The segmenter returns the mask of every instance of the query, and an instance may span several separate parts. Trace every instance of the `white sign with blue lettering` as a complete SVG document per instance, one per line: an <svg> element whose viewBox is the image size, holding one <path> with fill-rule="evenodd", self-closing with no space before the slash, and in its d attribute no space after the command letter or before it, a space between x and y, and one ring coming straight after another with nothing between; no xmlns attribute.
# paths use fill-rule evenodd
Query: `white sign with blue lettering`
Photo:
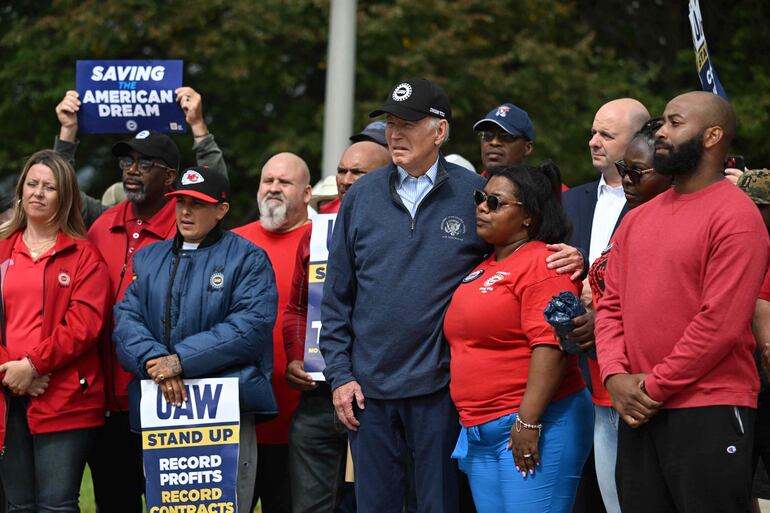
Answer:
<svg viewBox="0 0 770 513"><path fill-rule="evenodd" d="M315 381L324 381L323 371L325 364L319 348L319 340L321 328L321 315L320 310L326 273L329 250L333 229L337 214L319 214L313 219L310 246L310 259L308 276L307 324L304 357L304 368Z"/></svg>
<svg viewBox="0 0 770 513"><path fill-rule="evenodd" d="M159 386L149 379L141 382L142 394L140 406L146 489L147 512L174 511L212 511L237 512L236 484L237 480L240 416L238 378L185 379L188 400L178 407L167 402Z"/></svg>

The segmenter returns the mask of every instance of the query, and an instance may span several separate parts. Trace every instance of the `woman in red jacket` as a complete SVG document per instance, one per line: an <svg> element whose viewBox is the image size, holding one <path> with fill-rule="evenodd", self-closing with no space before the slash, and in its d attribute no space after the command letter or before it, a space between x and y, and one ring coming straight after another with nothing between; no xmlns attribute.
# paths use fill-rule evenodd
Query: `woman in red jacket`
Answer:
<svg viewBox="0 0 770 513"><path fill-rule="evenodd" d="M80 200L75 174L70 164L54 151L44 150L34 154L26 163L16 187L16 202L11 219L0 228L0 333L2 344L0 356L5 411L0 423L5 431L0 469L0 474L8 503L8 512L77 512L79 489L93 428L104 423L104 391L96 345L109 299L108 275L102 257L85 239L85 229L80 212Z"/></svg>

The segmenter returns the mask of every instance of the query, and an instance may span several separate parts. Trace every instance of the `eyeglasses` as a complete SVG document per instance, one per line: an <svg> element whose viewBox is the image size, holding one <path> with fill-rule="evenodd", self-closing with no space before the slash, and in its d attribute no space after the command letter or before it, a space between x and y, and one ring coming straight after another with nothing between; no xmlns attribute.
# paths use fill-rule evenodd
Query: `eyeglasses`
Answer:
<svg viewBox="0 0 770 513"><path fill-rule="evenodd" d="M518 135L514 135L506 132L494 131L480 131L479 134L480 139L485 142L491 142L495 139L502 143L511 143L523 137Z"/></svg>
<svg viewBox="0 0 770 513"><path fill-rule="evenodd" d="M633 184L639 184L643 175L654 172L654 168L649 168L640 170L628 166L624 160L620 160L615 162L615 166L619 174L623 179L627 174Z"/></svg>
<svg viewBox="0 0 770 513"><path fill-rule="evenodd" d="M493 195L489 195L480 190L474 190L474 201L477 206L481 205L482 203L486 202L488 207L489 211L495 211L501 206L510 204L514 204L523 205L523 203L519 201L515 201L510 203L503 202L498 196Z"/></svg>
<svg viewBox="0 0 770 513"><path fill-rule="evenodd" d="M139 172L143 174L147 174L155 167L167 169L173 169L169 167L146 158L140 158L135 161L132 157L119 157L118 162L119 168L123 171L130 169L135 164Z"/></svg>

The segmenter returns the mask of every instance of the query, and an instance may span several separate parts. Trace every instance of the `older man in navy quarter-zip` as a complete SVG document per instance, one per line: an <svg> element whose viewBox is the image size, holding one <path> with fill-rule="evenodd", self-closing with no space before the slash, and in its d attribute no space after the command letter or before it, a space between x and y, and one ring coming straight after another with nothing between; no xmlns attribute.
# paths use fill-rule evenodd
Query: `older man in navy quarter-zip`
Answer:
<svg viewBox="0 0 770 513"><path fill-rule="evenodd" d="M488 248L476 235L472 190L483 187L482 177L444 160L439 148L448 137L451 112L448 98L437 85L425 79L408 79L395 85L382 108L371 113L372 118L386 113L386 135L393 163L360 178L347 193L338 217L332 240L322 306L321 350L326 363L325 376L330 383L337 415L349 430L355 470L358 512L401 512L405 485L404 457L413 457L418 512L458 513L457 469L450 457L459 429L457 414L449 395L449 353L442 329L444 311L455 288Z"/></svg>

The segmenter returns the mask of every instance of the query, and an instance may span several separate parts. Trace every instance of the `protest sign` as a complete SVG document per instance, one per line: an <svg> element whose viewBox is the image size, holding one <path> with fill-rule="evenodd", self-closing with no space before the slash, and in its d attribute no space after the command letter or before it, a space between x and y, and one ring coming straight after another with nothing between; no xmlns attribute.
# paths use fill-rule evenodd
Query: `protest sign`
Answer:
<svg viewBox="0 0 770 513"><path fill-rule="evenodd" d="M238 378L185 379L188 400L178 407L167 402L157 384L150 380L142 380L141 414L142 438L146 484L145 494L148 513L197 513L202 512L234 513L237 509L236 495L240 418Z"/></svg>
<svg viewBox="0 0 770 513"><path fill-rule="evenodd" d="M320 310L326 273L326 268L328 257L328 250L337 214L319 214L313 219L310 246L310 259L308 277L307 321L304 357L304 370L311 375L312 379L316 381L324 381L323 371L325 364L319 349L319 339L322 324Z"/></svg>
<svg viewBox="0 0 770 513"><path fill-rule="evenodd" d="M81 133L133 133L143 130L153 130L165 132L182 133L186 131L184 113L176 102L174 90L182 86L183 61L179 60L78 60L76 64L76 89L80 96L81 106L78 116L78 128Z"/></svg>
<svg viewBox="0 0 770 513"><path fill-rule="evenodd" d="M725 91L717 76L716 71L709 57L704 30L702 24L702 17L699 5L699 0L689 0L689 16L696 59L696 63L703 91L711 92L718 95L726 100L728 99Z"/></svg>

